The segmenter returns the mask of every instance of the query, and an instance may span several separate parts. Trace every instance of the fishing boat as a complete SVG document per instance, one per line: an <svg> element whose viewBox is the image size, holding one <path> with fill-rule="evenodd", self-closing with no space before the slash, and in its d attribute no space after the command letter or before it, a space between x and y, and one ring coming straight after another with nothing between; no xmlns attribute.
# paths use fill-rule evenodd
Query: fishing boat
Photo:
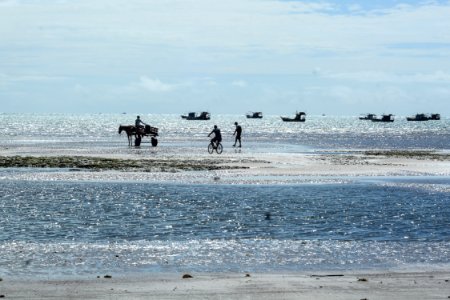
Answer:
<svg viewBox="0 0 450 300"><path fill-rule="evenodd" d="M360 120L371 120L375 118L377 118L376 114L372 114L370 113L359 117Z"/></svg>
<svg viewBox="0 0 450 300"><path fill-rule="evenodd" d="M380 117L377 117L370 120L373 122L394 122L394 115L390 114L385 114Z"/></svg>
<svg viewBox="0 0 450 300"><path fill-rule="evenodd" d="M285 117L281 117L282 121L287 122L305 122L306 120L306 113L304 112L297 112L294 118Z"/></svg>
<svg viewBox="0 0 450 300"><path fill-rule="evenodd" d="M406 121L421 121L436 120L440 120L440 114L433 114L429 115L421 113L422 114L417 114L414 116L405 118L408 120Z"/></svg>
<svg viewBox="0 0 450 300"><path fill-rule="evenodd" d="M430 120L440 120L441 118L440 114L436 113L437 114L431 114Z"/></svg>
<svg viewBox="0 0 450 300"><path fill-rule="evenodd" d="M261 119L263 117L262 112L250 112L246 114L247 119L248 118L255 119Z"/></svg>
<svg viewBox="0 0 450 300"><path fill-rule="evenodd" d="M431 117L425 114L421 113L422 114L417 114L414 116L405 118L408 120L406 121L427 121L431 119Z"/></svg>
<svg viewBox="0 0 450 300"><path fill-rule="evenodd" d="M203 112L199 113L193 112L191 112L186 115L182 115L181 118L188 120L210 120L210 116L209 112Z"/></svg>

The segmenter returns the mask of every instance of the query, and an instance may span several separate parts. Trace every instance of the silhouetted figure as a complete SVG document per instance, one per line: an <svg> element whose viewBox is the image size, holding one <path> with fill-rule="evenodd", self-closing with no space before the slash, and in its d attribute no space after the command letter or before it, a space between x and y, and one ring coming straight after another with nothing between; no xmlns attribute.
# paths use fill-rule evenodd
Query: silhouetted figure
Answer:
<svg viewBox="0 0 450 300"><path fill-rule="evenodd" d="M135 121L136 132L137 134L144 133L144 129L147 124L143 122L140 118L140 116L137 116L137 117Z"/></svg>
<svg viewBox="0 0 450 300"><path fill-rule="evenodd" d="M138 128L144 128L145 124L146 126L147 124L143 122L140 118L140 116L137 116L136 120L135 121L135 126Z"/></svg>
<svg viewBox="0 0 450 300"><path fill-rule="evenodd" d="M217 126L218 125L214 125L214 129L212 130L208 136L209 138L214 132L214 137L215 138L211 139L211 143L217 147L217 144L221 142L222 140L222 138L220 130Z"/></svg>
<svg viewBox="0 0 450 300"><path fill-rule="evenodd" d="M234 147L235 147L237 142L239 141L239 146L238 146L240 149L241 145L241 138L242 128L237 122L233 123L235 124L236 128L234 133L232 134L237 136L235 138L235 142L233 146Z"/></svg>

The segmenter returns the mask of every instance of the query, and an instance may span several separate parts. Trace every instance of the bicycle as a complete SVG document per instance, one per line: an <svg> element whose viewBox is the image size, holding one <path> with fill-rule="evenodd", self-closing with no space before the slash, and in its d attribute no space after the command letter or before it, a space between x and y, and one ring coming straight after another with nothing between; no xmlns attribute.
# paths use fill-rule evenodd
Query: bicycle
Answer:
<svg viewBox="0 0 450 300"><path fill-rule="evenodd" d="M221 154L223 150L223 147L221 143L219 142L213 143L212 140L208 146L208 151L211 155L214 151L215 150L217 154Z"/></svg>

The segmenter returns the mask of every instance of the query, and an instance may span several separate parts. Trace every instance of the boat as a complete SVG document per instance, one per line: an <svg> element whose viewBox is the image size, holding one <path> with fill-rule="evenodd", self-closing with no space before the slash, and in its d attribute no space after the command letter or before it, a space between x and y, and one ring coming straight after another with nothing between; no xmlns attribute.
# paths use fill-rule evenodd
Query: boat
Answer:
<svg viewBox="0 0 450 300"><path fill-rule="evenodd" d="M376 117L370 120L373 122L394 122L394 115L390 114L386 114L382 115L382 117Z"/></svg>
<svg viewBox="0 0 450 300"><path fill-rule="evenodd" d="M294 118L285 117L281 117L281 119L285 122L305 122L306 118L306 113L304 112L297 112Z"/></svg>
<svg viewBox="0 0 450 300"><path fill-rule="evenodd" d="M377 118L376 114L372 114L370 113L359 117L360 120L371 120L375 118Z"/></svg>
<svg viewBox="0 0 450 300"><path fill-rule="evenodd" d="M411 117L407 117L407 121L421 121L436 120L440 120L440 114L433 114L429 115L421 113L422 114L416 114L416 115Z"/></svg>
<svg viewBox="0 0 450 300"><path fill-rule="evenodd" d="M263 117L262 112L250 112L246 114L246 116L247 118L260 119Z"/></svg>
<svg viewBox="0 0 450 300"><path fill-rule="evenodd" d="M441 118L440 114L436 113L437 114L431 114L430 120L440 120Z"/></svg>
<svg viewBox="0 0 450 300"><path fill-rule="evenodd" d="M186 115L182 115L181 118L188 120L210 120L210 116L209 112L203 112L199 113L193 112L191 112Z"/></svg>
<svg viewBox="0 0 450 300"><path fill-rule="evenodd" d="M406 121L426 121L431 120L431 117L425 114L421 113L422 114L417 114L414 116L405 118L408 120Z"/></svg>

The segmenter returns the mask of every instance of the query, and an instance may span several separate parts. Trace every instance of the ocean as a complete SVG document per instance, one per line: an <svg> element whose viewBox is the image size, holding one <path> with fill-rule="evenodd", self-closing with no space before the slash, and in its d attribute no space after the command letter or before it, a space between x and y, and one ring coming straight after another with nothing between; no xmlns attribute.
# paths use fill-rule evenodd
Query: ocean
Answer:
<svg viewBox="0 0 450 300"><path fill-rule="evenodd" d="M357 116L348 117L328 116L307 116L306 123L290 123L282 122L279 116L272 115L266 116L262 119L248 119L243 115L223 115L213 116L209 121L189 121L181 119L180 115L170 114L162 115L141 115L141 120L159 129L160 134L159 141L162 151L175 152L188 150L194 153L203 153L209 141L207 136L215 124L221 129L225 145L232 145L234 141L232 135L235 129L234 122L238 122L243 128L243 138L248 152L280 152L284 153L344 149L419 149L446 150L450 149L450 119L443 117L441 121L408 122L405 117L398 117L394 123L381 123L359 120ZM47 149L82 151L88 147L90 151L111 152L120 151L127 142L124 133L118 134L119 125L133 125L136 114L83 114L79 115L63 114L0 114L0 147L14 147L20 154L37 145Z"/></svg>
<svg viewBox="0 0 450 300"><path fill-rule="evenodd" d="M308 181L298 184L248 184L236 182L232 184L201 184L164 182L47 180L40 177L42 173L68 172L60 169L0 169L0 275L23 277L36 275L50 277L160 272L307 272L361 270L448 269L450 262L450 178L446 176L361 177L330 181ZM422 122L407 122L404 118L385 124L359 120L355 117L308 116L305 123L283 123L278 116L266 116L260 120L247 120L245 116L220 115L209 121L183 121L179 115L140 115L144 122L160 128L159 145L155 149L145 142L141 148L128 147L126 137L117 133L119 125L132 124L136 115L125 114L99 114L79 115L57 114L0 114L0 148L3 153L22 155L75 155L154 156L168 157L183 153L195 156L206 156L207 136L215 123L221 128L224 139L224 155L240 155L232 147L235 120L243 126L243 153L279 153L285 155L292 153L334 153L372 149L411 149L449 151L450 120Z"/></svg>

